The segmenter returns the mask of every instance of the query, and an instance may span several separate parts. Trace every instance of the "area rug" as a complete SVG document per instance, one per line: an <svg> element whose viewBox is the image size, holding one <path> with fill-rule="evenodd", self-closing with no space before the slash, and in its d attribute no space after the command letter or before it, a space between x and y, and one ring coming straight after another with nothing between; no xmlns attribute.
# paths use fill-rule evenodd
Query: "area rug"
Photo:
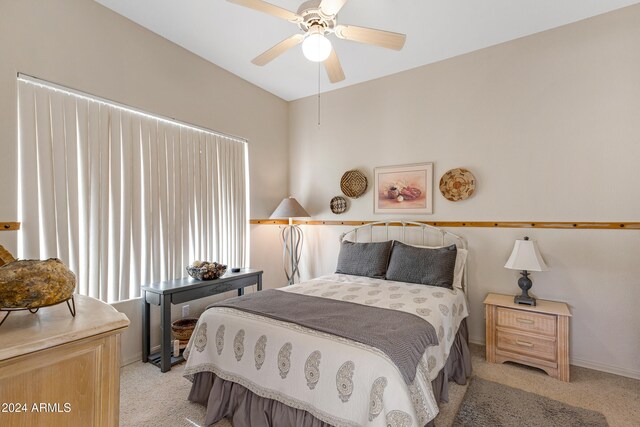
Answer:
<svg viewBox="0 0 640 427"><path fill-rule="evenodd" d="M571 406L549 398L493 382L473 377L452 426L474 426L509 427L513 426L524 427L572 426L579 427L595 427L608 426L605 416L598 412Z"/></svg>

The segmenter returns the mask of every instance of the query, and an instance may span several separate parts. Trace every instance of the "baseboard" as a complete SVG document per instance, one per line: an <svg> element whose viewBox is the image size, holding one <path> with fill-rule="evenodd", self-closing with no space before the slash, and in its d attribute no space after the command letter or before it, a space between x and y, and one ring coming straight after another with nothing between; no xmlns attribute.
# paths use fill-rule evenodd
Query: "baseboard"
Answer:
<svg viewBox="0 0 640 427"><path fill-rule="evenodd" d="M122 359L121 362L121 367L123 367L133 363L141 361L142 357L142 351L138 352L138 353ZM160 345L156 345L158 346L152 347L150 352L153 353L160 351Z"/></svg>
<svg viewBox="0 0 640 427"><path fill-rule="evenodd" d="M624 368L617 367L609 365L577 358L570 358L570 364L577 366L604 372L622 376L640 380L640 371ZM121 366L125 366L140 361L142 357L142 353L140 352L137 354L121 360ZM469 336L469 343L480 345L485 345L485 339L483 338ZM159 345L151 349L152 353L161 350Z"/></svg>
<svg viewBox="0 0 640 427"><path fill-rule="evenodd" d="M485 338L483 337L477 337L469 336L469 341L470 343L484 346L485 344Z"/></svg>
<svg viewBox="0 0 640 427"><path fill-rule="evenodd" d="M571 357L570 360L570 365L582 367L599 371L613 374L640 380L640 371L631 369L617 367L597 362L594 362L579 358ZM469 341L470 343L485 346L485 341L484 337L474 337L470 336Z"/></svg>
<svg viewBox="0 0 640 427"><path fill-rule="evenodd" d="M573 356L570 360L570 364L577 366L604 372L622 376L640 380L640 371L631 369L617 367L606 364L603 364L598 362L594 362L578 358L573 358Z"/></svg>
<svg viewBox="0 0 640 427"><path fill-rule="evenodd" d="M640 371L631 369L617 367L602 363L589 361L584 359L571 357L570 364L577 366L604 372L622 376L640 380ZM122 360L121 362L121 366L125 366L140 361L142 357L142 352L138 352L138 353ZM485 338L469 336L469 343L485 346ZM160 350L159 344L151 349L152 354Z"/></svg>

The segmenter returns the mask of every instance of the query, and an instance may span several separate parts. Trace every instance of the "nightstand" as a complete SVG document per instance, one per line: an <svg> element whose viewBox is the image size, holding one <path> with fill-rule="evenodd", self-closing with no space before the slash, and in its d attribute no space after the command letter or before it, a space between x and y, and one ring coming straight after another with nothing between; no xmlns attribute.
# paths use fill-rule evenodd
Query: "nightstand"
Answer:
<svg viewBox="0 0 640 427"><path fill-rule="evenodd" d="M486 312L486 358L488 363L502 363L506 361L511 361L542 369L550 376L568 382L570 377L569 368L569 319L571 315L568 305L564 303L544 300L537 300L537 306L515 304L513 295L494 294L490 292L484 300Z"/></svg>

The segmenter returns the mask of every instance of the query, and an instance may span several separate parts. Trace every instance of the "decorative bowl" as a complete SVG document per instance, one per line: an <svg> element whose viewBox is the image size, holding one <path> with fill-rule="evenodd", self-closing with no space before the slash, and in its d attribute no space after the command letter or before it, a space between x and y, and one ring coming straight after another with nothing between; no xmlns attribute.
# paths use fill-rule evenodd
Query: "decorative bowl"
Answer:
<svg viewBox="0 0 640 427"><path fill-rule="evenodd" d="M190 338L193 332L199 318L188 317L174 321L171 325L171 328L175 339L182 341L188 341Z"/></svg>
<svg viewBox="0 0 640 427"><path fill-rule="evenodd" d="M224 275L228 266L215 262L196 261L186 268L188 274L193 278L199 280L212 280L217 279L223 275Z"/></svg>

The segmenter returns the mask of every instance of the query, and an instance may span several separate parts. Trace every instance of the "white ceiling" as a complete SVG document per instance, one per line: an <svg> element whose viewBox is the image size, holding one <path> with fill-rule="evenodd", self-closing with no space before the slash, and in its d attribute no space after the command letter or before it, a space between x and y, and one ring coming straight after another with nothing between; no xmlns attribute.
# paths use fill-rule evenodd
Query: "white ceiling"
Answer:
<svg viewBox="0 0 640 427"><path fill-rule="evenodd" d="M338 84L329 83L325 71L321 69L321 92L327 91L385 76L563 25L639 2L638 0L349 0L338 16L338 23L376 28L408 34L405 46L400 52L337 39L333 34L330 38L344 68L346 79ZM295 24L221 0L95 0L107 7L219 66L286 100L292 100L315 94L318 90L318 65L305 59L298 45L262 68L249 62L256 56L292 34L300 31ZM270 0L270 2L295 12L303 0Z"/></svg>

